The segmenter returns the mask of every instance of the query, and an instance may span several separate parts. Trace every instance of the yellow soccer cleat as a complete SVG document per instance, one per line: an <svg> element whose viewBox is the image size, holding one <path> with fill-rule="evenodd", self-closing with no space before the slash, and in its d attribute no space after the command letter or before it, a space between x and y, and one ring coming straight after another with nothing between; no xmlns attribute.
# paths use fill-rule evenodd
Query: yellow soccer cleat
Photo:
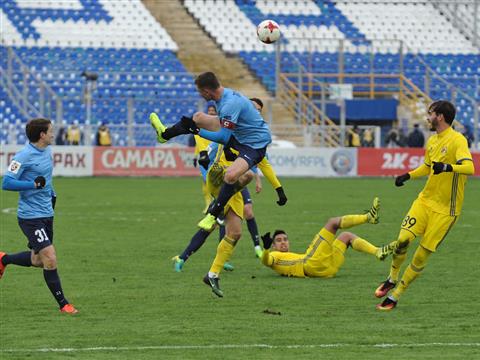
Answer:
<svg viewBox="0 0 480 360"><path fill-rule="evenodd" d="M379 222L379 215L380 205L380 201L378 197L375 197L373 200L372 206L368 212L367 213L367 221L372 224L378 224Z"/></svg>
<svg viewBox="0 0 480 360"><path fill-rule="evenodd" d="M214 228L216 224L217 224L216 219L213 215L209 214L208 214L196 225L200 228L206 231L211 232Z"/></svg>
<svg viewBox="0 0 480 360"><path fill-rule="evenodd" d="M151 113L149 118L152 126L155 130L157 134L157 141L160 143L164 143L168 141L162 137L162 135L166 128L161 121L156 113Z"/></svg>

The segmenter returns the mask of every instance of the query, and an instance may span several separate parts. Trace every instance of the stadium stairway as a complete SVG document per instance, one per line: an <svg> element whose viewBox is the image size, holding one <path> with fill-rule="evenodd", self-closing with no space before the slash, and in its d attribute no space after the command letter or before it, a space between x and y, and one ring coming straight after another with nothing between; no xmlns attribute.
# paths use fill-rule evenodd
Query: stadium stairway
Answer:
<svg viewBox="0 0 480 360"><path fill-rule="evenodd" d="M239 57L228 56L220 49L216 43L202 28L194 17L189 14L180 0L161 1L153 0L142 0L145 6L166 30L179 47L177 54L178 59L182 62L188 71L192 73L198 73L206 71L212 71L216 73L224 85L235 89L250 97L257 97L263 100L271 100L273 120L275 124L293 124L296 119L279 103L274 101L271 95L262 84L260 80L251 74L247 67Z"/></svg>

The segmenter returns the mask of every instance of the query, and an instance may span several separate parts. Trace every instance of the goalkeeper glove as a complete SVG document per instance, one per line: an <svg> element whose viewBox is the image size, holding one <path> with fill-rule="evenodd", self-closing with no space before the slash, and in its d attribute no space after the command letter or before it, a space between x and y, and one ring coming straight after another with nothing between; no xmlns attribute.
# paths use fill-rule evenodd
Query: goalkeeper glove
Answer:
<svg viewBox="0 0 480 360"><path fill-rule="evenodd" d="M282 206L286 204L288 199L287 198L284 192L283 187L282 188L281 186L276 189L275 189L277 193L278 197L277 205Z"/></svg>
<svg viewBox="0 0 480 360"><path fill-rule="evenodd" d="M396 177L395 181L395 185L398 187L403 186L406 181L410 179L410 174L408 173L404 173L406 174L401 175L397 177Z"/></svg>
<svg viewBox="0 0 480 360"><path fill-rule="evenodd" d="M204 168L206 171L208 168L208 166L210 162L209 155L208 157L208 152L204 150L199 153L198 164Z"/></svg>
<svg viewBox="0 0 480 360"><path fill-rule="evenodd" d="M261 236L261 237L263 244L264 249L269 249L271 247L273 240L270 235L270 232L268 232Z"/></svg>
<svg viewBox="0 0 480 360"><path fill-rule="evenodd" d="M46 183L46 179L42 176L39 176L34 179L35 187L37 189L41 189L45 187Z"/></svg>
<svg viewBox="0 0 480 360"><path fill-rule="evenodd" d="M441 162L433 162L433 168L432 166L434 173L433 171L434 175L435 175L439 174L443 172L452 172L453 170L453 169L452 165L443 163Z"/></svg>

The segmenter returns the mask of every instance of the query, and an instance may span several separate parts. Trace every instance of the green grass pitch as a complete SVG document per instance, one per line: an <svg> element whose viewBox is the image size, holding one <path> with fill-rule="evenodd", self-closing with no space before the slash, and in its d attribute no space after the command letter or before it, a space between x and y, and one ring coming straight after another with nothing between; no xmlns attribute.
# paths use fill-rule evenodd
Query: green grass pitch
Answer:
<svg viewBox="0 0 480 360"><path fill-rule="evenodd" d="M170 258L183 250L193 234L203 206L199 178L57 178L55 184L58 195L54 242L59 260L59 270L66 296L81 310L77 317L60 314L45 284L40 270L10 266L0 282L0 359L7 359L270 359L311 358L334 359L480 359L480 332L478 290L480 267L478 263L478 242L480 211L480 180L471 178L467 185L463 214L436 254L432 256L423 274L407 291L393 313L380 313L375 310L374 288L387 277L390 261L378 262L373 257L347 250L345 265L334 279L305 279L283 278L261 265L254 255L252 243L246 227L232 259L236 271L221 274L221 285L226 298L215 298L201 280L211 264L218 239L217 232L209 238L203 248L186 263L182 273L174 273ZM380 224L361 226L349 229L376 244L383 244L396 238L400 224L411 203L423 186L424 180L409 181L403 188L395 188L392 179L282 179L289 201L285 207L277 207L275 193L264 180L264 191L259 195L252 194L257 222L261 233L282 227L290 234L291 251L304 252L314 235L329 217L362 212L369 207L374 196L380 196L382 203ZM26 241L17 225L15 211L18 194L3 191L1 195L0 234L0 249L11 253L26 250ZM266 308L281 315L265 314Z"/></svg>

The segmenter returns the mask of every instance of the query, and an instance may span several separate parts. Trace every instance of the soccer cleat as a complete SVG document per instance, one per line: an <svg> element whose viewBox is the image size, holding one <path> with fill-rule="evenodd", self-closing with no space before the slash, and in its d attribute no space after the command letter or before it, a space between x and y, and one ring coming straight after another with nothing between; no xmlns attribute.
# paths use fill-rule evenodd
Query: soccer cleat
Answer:
<svg viewBox="0 0 480 360"><path fill-rule="evenodd" d="M71 304L65 304L60 310L60 312L64 313L73 314L77 314L79 311Z"/></svg>
<svg viewBox="0 0 480 360"><path fill-rule="evenodd" d="M394 254L396 251L398 247L398 241L394 241L386 245L379 247L375 255L378 260L382 261L390 255Z"/></svg>
<svg viewBox="0 0 480 360"><path fill-rule="evenodd" d="M156 113L151 113L149 119L150 117L150 122L152 126L155 130L157 134L157 141L160 143L164 143L168 141L162 137L162 135L166 128L161 121Z"/></svg>
<svg viewBox="0 0 480 360"><path fill-rule="evenodd" d="M0 279L1 279L5 271L6 267L6 265L3 265L2 258L3 260L3 257L7 254L3 252L0 252Z"/></svg>
<svg viewBox="0 0 480 360"><path fill-rule="evenodd" d="M234 270L234 266L231 263L227 262L225 262L223 267L225 271L232 271Z"/></svg>
<svg viewBox="0 0 480 360"><path fill-rule="evenodd" d="M223 297L223 293L219 286L219 279L218 277L212 278L214 277L209 277L208 274L203 278L203 282L211 288L213 293L217 296L219 297Z"/></svg>
<svg viewBox="0 0 480 360"><path fill-rule="evenodd" d="M374 294L376 298L381 298L387 295L389 291L395 288L396 284L389 279L391 278L388 278L388 279L379 285Z"/></svg>
<svg viewBox="0 0 480 360"><path fill-rule="evenodd" d="M379 222L379 215L380 205L380 201L378 197L375 197L373 200L372 206L368 212L367 213L367 221L372 224L378 224Z"/></svg>
<svg viewBox="0 0 480 360"><path fill-rule="evenodd" d="M258 245L254 247L255 254L257 258L262 258L263 252L262 248Z"/></svg>
<svg viewBox="0 0 480 360"><path fill-rule="evenodd" d="M216 219L213 215L209 214L208 214L196 225L200 228L206 231L211 232L214 228L217 223Z"/></svg>
<svg viewBox="0 0 480 360"><path fill-rule="evenodd" d="M175 256L171 259L174 263L174 268L175 272L181 272L183 268L185 261L182 259L177 255L178 256Z"/></svg>
<svg viewBox="0 0 480 360"><path fill-rule="evenodd" d="M386 297L382 302L382 303L376 305L376 309L382 311L390 311L394 309L396 307L397 303L394 299L389 296L390 297Z"/></svg>

